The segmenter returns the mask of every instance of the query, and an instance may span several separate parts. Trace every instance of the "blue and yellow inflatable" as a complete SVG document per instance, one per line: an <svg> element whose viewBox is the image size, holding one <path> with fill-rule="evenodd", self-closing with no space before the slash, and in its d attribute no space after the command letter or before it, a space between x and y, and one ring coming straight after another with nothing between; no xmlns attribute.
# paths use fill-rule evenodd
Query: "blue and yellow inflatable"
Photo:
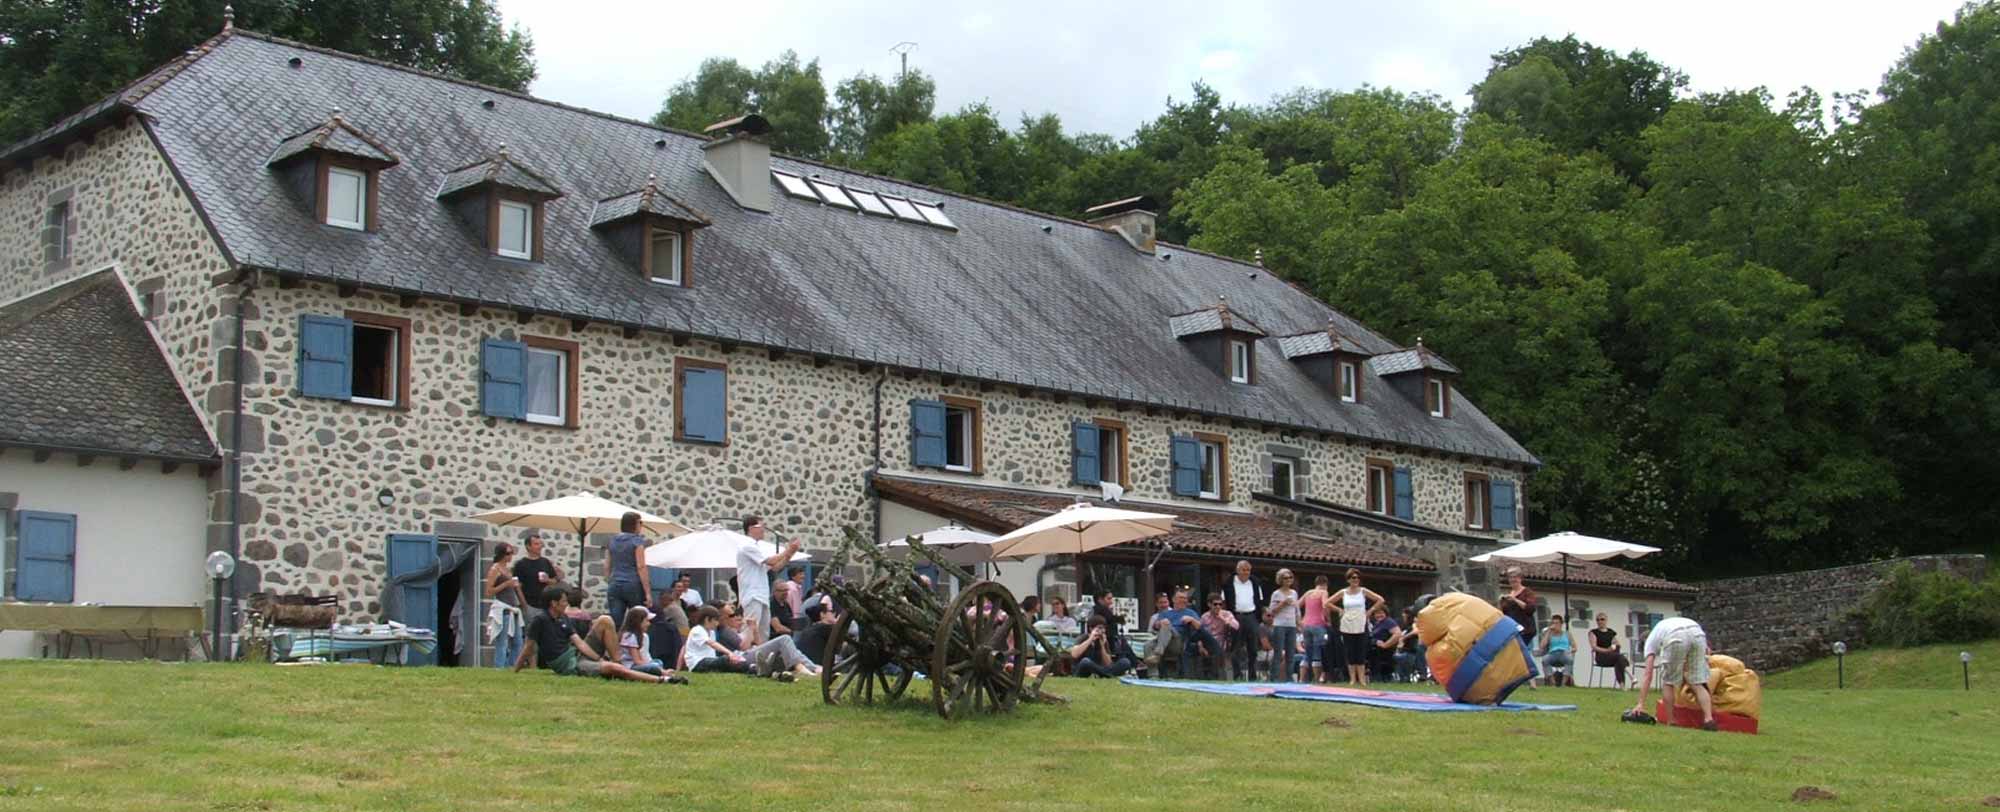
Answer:
<svg viewBox="0 0 2000 812"><path fill-rule="evenodd" d="M1417 628L1431 673L1456 702L1491 705L1501 703L1516 689L1536 675L1534 661L1521 637L1519 625L1488 603L1465 593L1453 593L1434 598L1418 613Z"/></svg>

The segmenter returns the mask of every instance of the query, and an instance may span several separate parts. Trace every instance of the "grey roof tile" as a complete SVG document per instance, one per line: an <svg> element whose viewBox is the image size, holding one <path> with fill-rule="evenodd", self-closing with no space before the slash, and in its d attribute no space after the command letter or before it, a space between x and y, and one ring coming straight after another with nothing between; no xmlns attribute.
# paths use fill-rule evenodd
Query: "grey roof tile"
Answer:
<svg viewBox="0 0 2000 812"><path fill-rule="evenodd" d="M1288 360L1338 352L1362 356L1371 355L1362 345L1330 328L1306 333L1279 337L1278 341L1281 352Z"/></svg>
<svg viewBox="0 0 2000 812"><path fill-rule="evenodd" d="M1450 374L1460 374L1460 370L1433 352L1420 346L1378 355L1370 358L1370 367L1377 376L1386 377L1421 370L1430 370Z"/></svg>
<svg viewBox="0 0 2000 812"><path fill-rule="evenodd" d="M191 461L210 461L218 452L114 271L93 274L0 307L0 411L0 445L19 445Z"/></svg>
<svg viewBox="0 0 2000 812"><path fill-rule="evenodd" d="M627 193L599 201L591 218L592 227L600 227L642 214L649 214L705 226L712 222L705 214L659 190L655 178L649 178L645 186Z"/></svg>
<svg viewBox="0 0 2000 812"><path fill-rule="evenodd" d="M552 199L563 196L559 189L511 157L504 146L494 155L488 159L447 171L436 196L443 199L483 184L489 184Z"/></svg>
<svg viewBox="0 0 2000 812"><path fill-rule="evenodd" d="M1371 353L1393 352L1396 344L1257 266L1167 244L1155 256L1135 251L1117 235L1090 225L776 154L772 168L887 194L943 201L958 230L921 228L791 197L774 188L769 214L738 207L704 169L700 137L241 31L140 101L165 149L239 263L301 276L692 335L1253 420L1371 440L1533 465L1537 460L1463 397L1451 421L1430 420L1401 398L1343 405L1261 340L1258 386L1226 386L1184 345L1161 334L1160 323L1227 298L1229 309L1255 325L1285 334L1332 326ZM305 207L285 205L280 177L258 168L275 138L323 110L344 109L398 149L404 168L383 174L379 186L380 236L317 228ZM472 230L435 196L439 176L500 144L568 198L545 204L544 263L532 265L490 257ZM596 203L630 191L632 177L654 174L662 192L706 214L714 224L692 241L696 285L671 292L648 283L591 223Z"/></svg>
<svg viewBox="0 0 2000 812"><path fill-rule="evenodd" d="M326 122L283 140L266 163L275 166L303 153L316 150L355 158L391 167L400 161L387 148L348 122L337 110Z"/></svg>

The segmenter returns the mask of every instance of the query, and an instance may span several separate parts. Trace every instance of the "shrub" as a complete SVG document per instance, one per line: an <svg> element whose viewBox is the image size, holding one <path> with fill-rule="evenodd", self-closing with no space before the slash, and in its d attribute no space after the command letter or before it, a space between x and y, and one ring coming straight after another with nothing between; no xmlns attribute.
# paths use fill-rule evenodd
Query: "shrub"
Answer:
<svg viewBox="0 0 2000 812"><path fill-rule="evenodd" d="M1904 647L1939 643L1975 641L2000 636L2000 578L1989 578L1979 584L1945 571L1918 572L1906 563L1896 566L1886 584L1867 599L1865 606L1868 640L1872 645Z"/></svg>

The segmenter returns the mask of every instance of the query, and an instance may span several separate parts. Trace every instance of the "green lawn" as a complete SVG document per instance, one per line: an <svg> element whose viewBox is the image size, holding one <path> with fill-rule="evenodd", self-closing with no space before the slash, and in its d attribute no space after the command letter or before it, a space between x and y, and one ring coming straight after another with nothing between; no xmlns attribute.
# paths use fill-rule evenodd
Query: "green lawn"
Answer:
<svg viewBox="0 0 2000 812"><path fill-rule="evenodd" d="M1845 658L1845 684L1851 689L1936 689L1965 690L1965 676L1959 657L1961 650L1973 654L1970 672L1970 688L1975 694L2000 690L2000 639L1976 643L1946 645L1901 649L1874 649L1851 651ZM1834 689L1838 683L1837 661L1828 657L1766 677L1767 688Z"/></svg>
<svg viewBox="0 0 2000 812"><path fill-rule="evenodd" d="M1577 809L1687 810L1789 807L1794 789L1813 784L1839 796L1815 807L1859 809L1973 809L2000 789L1994 758L2000 707L1989 692L1772 690L1766 697L1763 735L1751 736L1619 724L1615 718L1632 694L1581 689L1524 692L1531 701L1578 703L1576 713L1419 714L1318 703L1208 696L1051 679L1072 704L1028 707L1010 717L947 724L915 702L891 709L823 707L815 685L785 685L713 674L686 688L447 669L9 661L0 670L0 810L468 809L607 810L1255 809L1540 810Z"/></svg>

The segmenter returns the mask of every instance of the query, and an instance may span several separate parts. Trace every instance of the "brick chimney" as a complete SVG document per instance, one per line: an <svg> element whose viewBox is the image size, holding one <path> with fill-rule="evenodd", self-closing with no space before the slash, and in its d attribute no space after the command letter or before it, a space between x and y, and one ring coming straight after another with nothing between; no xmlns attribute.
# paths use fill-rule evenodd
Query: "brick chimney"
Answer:
<svg viewBox="0 0 2000 812"><path fill-rule="evenodd" d="M1150 198L1139 196L1098 205L1086 210L1085 214L1088 224L1119 234L1135 249L1148 254L1154 253L1156 240L1156 222L1155 204Z"/></svg>
<svg viewBox="0 0 2000 812"><path fill-rule="evenodd" d="M739 205L747 209L763 212L771 211L770 183L771 175L770 147L761 137L772 131L771 124L760 115L748 114L712 124L703 131L713 139L703 145L705 166L710 174Z"/></svg>

